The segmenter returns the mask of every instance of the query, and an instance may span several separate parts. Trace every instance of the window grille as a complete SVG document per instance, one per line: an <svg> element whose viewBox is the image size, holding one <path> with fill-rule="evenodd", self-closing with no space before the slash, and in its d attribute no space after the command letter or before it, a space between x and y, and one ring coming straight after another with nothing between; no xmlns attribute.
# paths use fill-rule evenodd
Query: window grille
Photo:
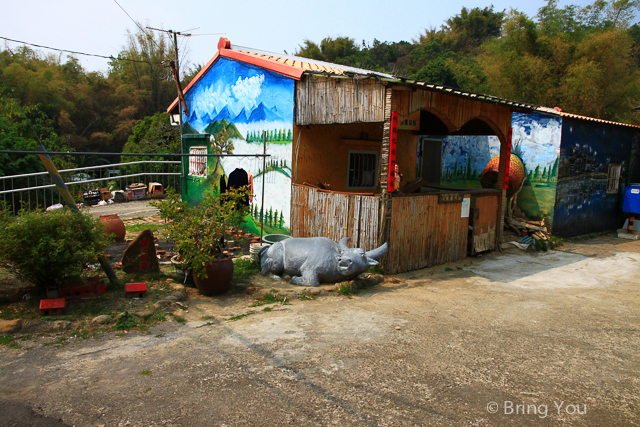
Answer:
<svg viewBox="0 0 640 427"><path fill-rule="evenodd" d="M375 189L377 186L378 170L378 163L379 153L374 151L357 151L353 150L349 151L348 176L347 189Z"/></svg>
<svg viewBox="0 0 640 427"><path fill-rule="evenodd" d="M207 171L207 150L206 146L196 146L190 147L189 154L189 175L192 176L202 177L206 177Z"/></svg>

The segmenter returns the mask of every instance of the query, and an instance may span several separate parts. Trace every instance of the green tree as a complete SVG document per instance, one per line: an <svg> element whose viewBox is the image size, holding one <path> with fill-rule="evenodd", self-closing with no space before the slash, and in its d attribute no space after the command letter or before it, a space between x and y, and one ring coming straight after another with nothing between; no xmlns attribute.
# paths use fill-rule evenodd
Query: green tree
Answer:
<svg viewBox="0 0 640 427"><path fill-rule="evenodd" d="M170 125L169 115L165 112L154 114L136 122L131 135L128 139L123 149L123 153L169 153L173 154L181 152L181 143L179 127ZM133 157L128 157L128 161L149 160L163 160L166 158L158 157Z"/></svg>
<svg viewBox="0 0 640 427"><path fill-rule="evenodd" d="M558 8L556 0L551 0L539 11L536 22L519 12L512 11L508 14L501 37L487 43L478 61L486 77L487 92L498 96L546 106L557 106L573 113L611 120L631 120L629 112L640 96L638 62L634 49L634 32L628 29L630 14L638 10L638 3L633 1L609 2L599 0L583 8L574 5Z"/></svg>
<svg viewBox="0 0 640 427"><path fill-rule="evenodd" d="M110 60L109 77L128 86L139 93L142 103L141 107L143 115L150 115L165 109L175 97L175 84L166 78L168 71L163 64L174 59L174 54L170 44L170 39L163 33L154 34L153 30L144 30L140 29L133 33L127 30L127 42L118 57L141 62Z"/></svg>
<svg viewBox="0 0 640 427"><path fill-rule="evenodd" d="M40 145L34 135L27 119L14 99L6 96L0 96L0 150L35 151ZM41 111L39 105L25 106L24 110L27 116L31 121L35 130L39 136L41 142L48 151L67 151L65 140L57 135L54 130L54 122ZM0 175L5 176L39 172L44 170L41 160L36 156L0 153ZM73 162L65 156L55 156L51 158L58 169L73 167Z"/></svg>

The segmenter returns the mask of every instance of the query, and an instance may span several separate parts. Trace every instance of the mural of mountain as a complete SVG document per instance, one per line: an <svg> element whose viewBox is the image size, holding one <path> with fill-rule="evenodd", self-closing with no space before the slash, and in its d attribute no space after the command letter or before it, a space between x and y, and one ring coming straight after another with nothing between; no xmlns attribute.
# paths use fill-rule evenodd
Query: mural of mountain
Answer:
<svg viewBox="0 0 640 427"><path fill-rule="evenodd" d="M205 113L203 117L201 119L203 123L208 123L212 121L211 116L207 113ZM217 113L215 109L215 107L212 113L214 115L218 114Z"/></svg>
<svg viewBox="0 0 640 427"><path fill-rule="evenodd" d="M199 132L190 125L189 122L185 122L184 124L183 122L183 130L182 128L183 134L199 134Z"/></svg>
<svg viewBox="0 0 640 427"><path fill-rule="evenodd" d="M235 138L244 140L245 139L240 133L233 123L229 123L226 119L222 119L209 124L205 129L204 132L214 136L224 127L227 131L230 138Z"/></svg>
<svg viewBox="0 0 640 427"><path fill-rule="evenodd" d="M279 121L285 120L278 113L273 111L274 110L268 109L262 102L252 111L248 120L249 122L262 121L276 121L281 120Z"/></svg>
<svg viewBox="0 0 640 427"><path fill-rule="evenodd" d="M233 123L246 123L248 122L246 113L245 108L243 108L233 121Z"/></svg>
<svg viewBox="0 0 640 427"><path fill-rule="evenodd" d="M188 120L190 122L194 122L198 120L198 118L196 114L195 110L192 110L192 112Z"/></svg>
<svg viewBox="0 0 640 427"><path fill-rule="evenodd" d="M214 118L209 121L213 122L225 120L228 122L234 120L236 115L233 112L228 106L225 106Z"/></svg>

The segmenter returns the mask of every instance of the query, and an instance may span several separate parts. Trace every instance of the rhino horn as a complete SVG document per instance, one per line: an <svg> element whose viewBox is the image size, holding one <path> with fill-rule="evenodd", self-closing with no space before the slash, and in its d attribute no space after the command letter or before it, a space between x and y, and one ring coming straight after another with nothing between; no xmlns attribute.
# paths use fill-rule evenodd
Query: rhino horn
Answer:
<svg viewBox="0 0 640 427"><path fill-rule="evenodd" d="M339 242L339 246L340 250L344 251L350 249L348 244L351 239L350 237L343 237Z"/></svg>
<svg viewBox="0 0 640 427"><path fill-rule="evenodd" d="M382 256L386 254L388 249L387 243L385 242L384 244L377 248L370 251L366 252L367 257L375 260L379 260Z"/></svg>

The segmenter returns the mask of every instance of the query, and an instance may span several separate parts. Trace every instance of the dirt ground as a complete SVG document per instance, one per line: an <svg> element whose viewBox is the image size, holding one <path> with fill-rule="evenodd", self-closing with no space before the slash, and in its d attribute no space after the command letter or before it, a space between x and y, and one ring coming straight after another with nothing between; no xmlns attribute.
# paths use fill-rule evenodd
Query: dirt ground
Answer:
<svg viewBox="0 0 640 427"><path fill-rule="evenodd" d="M0 346L0 424L22 426L266 426L283 425L306 426L340 425L401 426L407 425L476 426L513 425L624 426L640 424L640 284L640 242L604 236L567 244L562 250L535 254L513 248L433 268L386 277L383 283L347 296L324 292L311 301L295 298L296 287L261 277L261 283L281 290L279 295L290 295L291 304L251 307L253 300L245 294L210 298L191 292L185 323L167 322L154 327L151 334L108 335L63 346L32 346L27 350Z"/></svg>

